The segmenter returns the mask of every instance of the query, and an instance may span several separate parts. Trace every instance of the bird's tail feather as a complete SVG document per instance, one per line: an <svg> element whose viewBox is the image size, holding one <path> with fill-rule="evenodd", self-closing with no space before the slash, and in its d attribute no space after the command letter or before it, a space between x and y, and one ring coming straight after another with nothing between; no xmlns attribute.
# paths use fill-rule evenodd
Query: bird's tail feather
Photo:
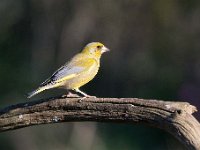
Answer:
<svg viewBox="0 0 200 150"><path fill-rule="evenodd" d="M28 97L26 98L30 98L38 94L47 89L52 88L47 86L43 86L41 87L40 87L33 91L29 93L28 92Z"/></svg>

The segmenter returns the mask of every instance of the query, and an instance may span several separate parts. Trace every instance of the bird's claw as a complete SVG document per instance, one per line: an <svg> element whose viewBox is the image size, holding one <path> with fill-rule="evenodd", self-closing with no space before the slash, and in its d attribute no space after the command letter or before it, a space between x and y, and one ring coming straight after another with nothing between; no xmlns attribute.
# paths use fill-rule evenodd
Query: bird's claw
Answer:
<svg viewBox="0 0 200 150"><path fill-rule="evenodd" d="M83 100L87 98L96 98L98 97L94 96L87 95L83 97L80 97L78 102L81 103L82 101Z"/></svg>
<svg viewBox="0 0 200 150"><path fill-rule="evenodd" d="M80 103L86 98L88 97L80 97L78 101Z"/></svg>
<svg viewBox="0 0 200 150"><path fill-rule="evenodd" d="M88 95L87 98L98 98L96 96L92 96Z"/></svg>
<svg viewBox="0 0 200 150"><path fill-rule="evenodd" d="M70 98L74 98L81 97L79 95L71 93L72 92L67 92L69 93L65 96Z"/></svg>

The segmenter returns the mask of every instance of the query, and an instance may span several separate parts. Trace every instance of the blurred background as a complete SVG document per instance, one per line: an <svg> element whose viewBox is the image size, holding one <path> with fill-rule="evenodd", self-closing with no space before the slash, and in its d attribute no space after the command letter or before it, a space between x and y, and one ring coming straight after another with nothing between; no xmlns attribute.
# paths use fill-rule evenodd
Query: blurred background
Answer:
<svg viewBox="0 0 200 150"><path fill-rule="evenodd" d="M23 0L0 0L0 101L0 107L2 108L8 105L27 101L25 94L31 91L35 88L75 54L81 50L88 42L98 41L104 43L111 51L102 56L100 71L94 80L81 89L91 95L95 95L99 97L132 97L152 99L158 99L178 101L186 101L200 108L200 10L200 0L166 0L162 1L158 0L151 1L143 0L128 0L124 1L106 0ZM105 150L144 150L148 149L153 150L182 150L184 148L175 138L161 130L142 125L120 124L84 122L82 123L67 123L37 126L6 132L0 134L0 146L2 150ZM32 100L58 95L64 94L66 90L49 90L33 98ZM195 113L196 118L200 119L199 113Z"/></svg>

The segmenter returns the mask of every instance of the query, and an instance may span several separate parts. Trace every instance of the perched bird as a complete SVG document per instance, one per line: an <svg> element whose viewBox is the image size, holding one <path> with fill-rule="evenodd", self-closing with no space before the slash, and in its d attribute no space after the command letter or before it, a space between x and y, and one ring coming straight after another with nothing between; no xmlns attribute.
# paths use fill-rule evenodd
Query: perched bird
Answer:
<svg viewBox="0 0 200 150"><path fill-rule="evenodd" d="M80 94L85 97L91 97L78 89L93 79L97 73L99 69L100 65L100 61L101 55L105 52L109 51L110 50L101 43L97 42L93 42L88 44L87 44L80 53L76 54L72 59L60 68L55 72L54 72L52 76L42 83L37 89L32 92L28 94L28 98L30 98L35 95L45 90L55 88L63 88L68 90L72 90Z"/></svg>

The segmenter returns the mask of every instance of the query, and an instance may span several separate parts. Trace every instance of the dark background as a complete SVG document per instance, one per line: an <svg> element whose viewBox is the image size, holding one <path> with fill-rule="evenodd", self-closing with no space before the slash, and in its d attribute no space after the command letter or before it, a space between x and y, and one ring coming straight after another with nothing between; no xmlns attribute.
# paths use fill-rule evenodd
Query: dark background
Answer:
<svg viewBox="0 0 200 150"><path fill-rule="evenodd" d="M91 82L82 88L86 93L100 97L136 97L141 98L186 101L197 106L200 110L200 68L200 0L156 0L152 1L140 0L70 0L0 0L0 7L0 108L9 105L27 101L25 94L35 88L75 54L79 52L88 42L98 41L103 43L112 50L101 58L101 68L96 78ZM183 148L179 142L169 134L157 129L140 125L132 125L101 123L66 123L31 127L3 133L0 134L0 146L2 150L85 150L144 150L148 149L157 150L178 150ZM66 90L55 90L47 91L33 98L32 100L57 95L64 94ZM196 117L200 120L200 114L196 113Z"/></svg>

